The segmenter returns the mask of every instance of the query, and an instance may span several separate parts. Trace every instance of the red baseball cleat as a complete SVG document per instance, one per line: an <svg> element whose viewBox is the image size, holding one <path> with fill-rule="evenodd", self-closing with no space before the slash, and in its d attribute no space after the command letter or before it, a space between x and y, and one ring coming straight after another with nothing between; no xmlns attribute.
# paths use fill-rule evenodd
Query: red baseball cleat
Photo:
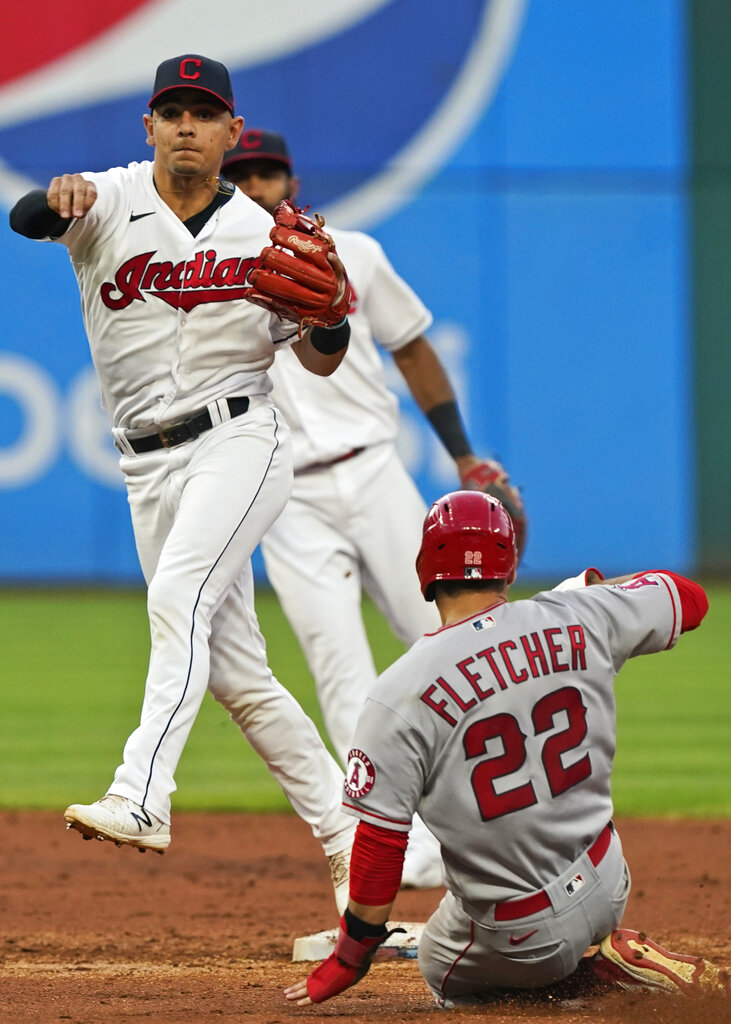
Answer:
<svg viewBox="0 0 731 1024"><path fill-rule="evenodd" d="M650 988L691 995L713 992L731 994L728 972L719 968L702 958L671 952L651 940L643 933L627 929L621 929L613 932L602 940L597 954L593 961L594 972L598 977L612 982L625 989Z"/></svg>

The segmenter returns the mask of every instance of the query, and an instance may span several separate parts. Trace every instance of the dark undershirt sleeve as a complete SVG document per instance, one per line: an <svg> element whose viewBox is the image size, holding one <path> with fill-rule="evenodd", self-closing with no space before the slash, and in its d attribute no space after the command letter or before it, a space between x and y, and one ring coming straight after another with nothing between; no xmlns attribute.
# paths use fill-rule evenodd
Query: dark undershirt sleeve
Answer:
<svg viewBox="0 0 731 1024"><path fill-rule="evenodd" d="M63 235L73 220L60 217L57 213L48 207L46 200L46 189L36 189L23 196L15 205L10 213L10 226L16 232L29 238L38 239L49 237L57 238ZM189 231L196 236L216 209L229 200L234 192L223 191L217 193L210 204L202 211L184 222Z"/></svg>
<svg viewBox="0 0 731 1024"><path fill-rule="evenodd" d="M46 200L46 189L37 189L28 193L19 200L12 209L9 216L10 226L16 232L28 238L39 239L62 236L71 224L73 220L60 217L56 212L48 207Z"/></svg>

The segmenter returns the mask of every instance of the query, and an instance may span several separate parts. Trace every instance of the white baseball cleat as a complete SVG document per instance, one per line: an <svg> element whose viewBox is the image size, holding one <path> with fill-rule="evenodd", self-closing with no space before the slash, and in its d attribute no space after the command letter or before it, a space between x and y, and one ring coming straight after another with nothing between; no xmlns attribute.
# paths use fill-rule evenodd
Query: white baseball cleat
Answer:
<svg viewBox="0 0 731 1024"><path fill-rule="evenodd" d="M401 888L426 889L444 886L444 871L439 842L423 823L419 817L415 816L404 859L401 881Z"/></svg>
<svg viewBox="0 0 731 1024"><path fill-rule="evenodd" d="M171 842L170 827L138 804L122 796L108 794L90 805L75 804L68 807L64 813L68 828L76 829L87 839L93 838L113 840L117 845L130 845L143 851L150 849L162 854Z"/></svg>
<svg viewBox="0 0 731 1024"><path fill-rule="evenodd" d="M328 860L334 892L336 906L338 914L342 916L348 904L349 896L349 874L351 854L351 845L344 849L328 856Z"/></svg>

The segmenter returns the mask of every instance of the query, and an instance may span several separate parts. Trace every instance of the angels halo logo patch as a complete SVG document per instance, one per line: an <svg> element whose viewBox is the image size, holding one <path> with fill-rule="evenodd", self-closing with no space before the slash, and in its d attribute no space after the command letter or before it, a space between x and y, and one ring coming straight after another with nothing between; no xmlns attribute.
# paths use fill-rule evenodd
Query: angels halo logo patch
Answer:
<svg viewBox="0 0 731 1024"><path fill-rule="evenodd" d="M347 794L353 799L358 799L363 797L372 789L375 782L375 769L372 763L365 753L358 749L352 749L349 753L344 789Z"/></svg>

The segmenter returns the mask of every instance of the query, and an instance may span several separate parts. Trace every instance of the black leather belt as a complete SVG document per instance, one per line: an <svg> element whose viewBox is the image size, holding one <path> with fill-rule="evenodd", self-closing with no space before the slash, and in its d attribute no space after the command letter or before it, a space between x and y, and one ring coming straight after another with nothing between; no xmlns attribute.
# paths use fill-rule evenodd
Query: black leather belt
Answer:
<svg viewBox="0 0 731 1024"><path fill-rule="evenodd" d="M141 454L162 448L174 448L196 438L201 434L212 428L213 424L208 409L203 409L186 419L163 429L155 433L134 438L126 438L136 455ZM226 400L232 418L246 413L249 407L249 397L233 397Z"/></svg>

